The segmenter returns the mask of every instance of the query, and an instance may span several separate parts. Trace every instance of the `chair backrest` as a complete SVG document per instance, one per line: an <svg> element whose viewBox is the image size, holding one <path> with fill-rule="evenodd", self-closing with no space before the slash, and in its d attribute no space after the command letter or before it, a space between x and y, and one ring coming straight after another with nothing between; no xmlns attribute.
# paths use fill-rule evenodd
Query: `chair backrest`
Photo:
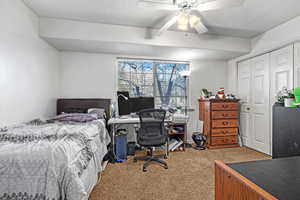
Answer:
<svg viewBox="0 0 300 200"><path fill-rule="evenodd" d="M166 111L161 109L145 109L147 110L143 110L138 113L140 120L140 127L139 131L137 135L137 141L140 145L145 146L160 146L166 143L167 137L166 128L165 130L164 122L166 114Z"/></svg>

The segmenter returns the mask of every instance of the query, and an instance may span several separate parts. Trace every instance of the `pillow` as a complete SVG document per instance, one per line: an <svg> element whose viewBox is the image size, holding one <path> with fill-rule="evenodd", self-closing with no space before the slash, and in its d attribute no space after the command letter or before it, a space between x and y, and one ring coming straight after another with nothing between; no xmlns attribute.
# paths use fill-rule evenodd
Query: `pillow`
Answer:
<svg viewBox="0 0 300 200"><path fill-rule="evenodd" d="M26 125L32 125L37 126L46 124L46 122L45 122L40 119L36 119L32 120L26 123Z"/></svg>
<svg viewBox="0 0 300 200"><path fill-rule="evenodd" d="M89 109L88 110L88 114L96 114L98 119L105 119L106 117L105 109L101 108L91 108Z"/></svg>
<svg viewBox="0 0 300 200"><path fill-rule="evenodd" d="M71 113L69 114L62 114L57 116L52 119L52 120L56 121L71 122L89 122L95 120L97 120L97 116L93 114L81 113Z"/></svg>

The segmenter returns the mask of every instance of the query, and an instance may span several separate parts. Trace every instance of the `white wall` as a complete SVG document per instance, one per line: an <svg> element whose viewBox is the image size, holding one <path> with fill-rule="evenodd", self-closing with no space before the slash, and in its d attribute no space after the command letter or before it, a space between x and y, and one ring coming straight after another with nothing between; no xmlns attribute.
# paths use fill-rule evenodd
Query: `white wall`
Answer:
<svg viewBox="0 0 300 200"><path fill-rule="evenodd" d="M116 90L117 76L116 56L107 54L94 54L88 53L66 52L61 52L61 72L60 70L61 79L60 96L64 98L110 98L114 99L114 95Z"/></svg>
<svg viewBox="0 0 300 200"><path fill-rule="evenodd" d="M229 88L232 92L236 93L237 69L237 62L269 52L287 45L300 40L300 16L295 18L268 31L252 39L251 43L252 49L250 53L232 60L228 61L228 72L231 76L228 78L228 82Z"/></svg>
<svg viewBox="0 0 300 200"><path fill-rule="evenodd" d="M46 117L55 114L55 100L58 95L58 91L59 79L58 75L59 61L59 56L57 51L39 38L38 29L38 17L27 8L21 0L0 0L0 24L1 28L0 35L0 121L1 126L14 124L40 117Z"/></svg>
<svg viewBox="0 0 300 200"><path fill-rule="evenodd" d="M228 84L227 82L228 78L227 66L227 62L223 61L191 61L191 71L192 71L190 79L190 95L191 107L196 110L190 114L190 122L189 127L191 131L199 130L202 131L201 126L202 128L202 124L199 120L199 107L198 100L202 89L205 88L214 93L221 87L225 87L226 93L228 92L227 88Z"/></svg>
<svg viewBox="0 0 300 200"><path fill-rule="evenodd" d="M88 98L92 97L97 98L110 98L115 99L115 94L117 86L117 55L101 54L96 54L73 52L61 52L61 87L60 96L64 98L75 98L84 97ZM198 115L198 99L202 88L207 88L210 90L215 91L220 87L227 87L227 63L224 61L193 61L191 64L192 75L190 80L191 106L195 109L195 113L191 113L191 118L189 128L190 135L197 127Z"/></svg>
<svg viewBox="0 0 300 200"><path fill-rule="evenodd" d="M227 79L228 87L228 93L231 93L236 95L237 91L237 77L238 79L237 70L237 62L235 60L231 60L230 62L229 60L227 64L228 68L228 81Z"/></svg>
<svg viewBox="0 0 300 200"><path fill-rule="evenodd" d="M300 16L291 20L272 29L252 39L251 43L252 53L259 53L273 49L275 49L290 43L300 40Z"/></svg>

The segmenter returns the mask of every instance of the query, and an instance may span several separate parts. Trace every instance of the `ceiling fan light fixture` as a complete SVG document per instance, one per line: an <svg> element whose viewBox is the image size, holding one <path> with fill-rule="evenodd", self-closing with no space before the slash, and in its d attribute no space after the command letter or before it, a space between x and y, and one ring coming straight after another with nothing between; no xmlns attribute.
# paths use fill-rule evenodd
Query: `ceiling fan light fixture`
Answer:
<svg viewBox="0 0 300 200"><path fill-rule="evenodd" d="M156 5L161 9L171 10L175 10L177 12L168 16L161 26L161 22L160 24L161 28L152 35L157 36L161 35L174 25L177 24L177 28L184 31L188 31L190 29L196 30L198 34L202 34L208 32L208 28L206 26L202 21L201 17L201 12L205 11L214 10L232 7L244 5L243 4L245 0L138 0L151 5ZM196 14L200 12L200 15Z"/></svg>
<svg viewBox="0 0 300 200"><path fill-rule="evenodd" d="M185 13L182 13L177 21L177 25L178 29L183 30L188 30L189 26L188 27L189 23L189 14Z"/></svg>
<svg viewBox="0 0 300 200"><path fill-rule="evenodd" d="M206 26L200 21L202 20L199 20L199 22L195 24L193 28L200 34L202 34L208 32L208 30Z"/></svg>
<svg viewBox="0 0 300 200"><path fill-rule="evenodd" d="M190 27L194 28L196 25L197 24L202 20L198 17L194 15L191 15L189 19L189 23Z"/></svg>

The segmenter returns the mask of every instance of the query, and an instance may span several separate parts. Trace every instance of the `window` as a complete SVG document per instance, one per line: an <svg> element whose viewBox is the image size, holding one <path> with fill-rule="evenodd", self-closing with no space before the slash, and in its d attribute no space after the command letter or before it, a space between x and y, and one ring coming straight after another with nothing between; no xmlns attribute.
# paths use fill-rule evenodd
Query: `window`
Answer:
<svg viewBox="0 0 300 200"><path fill-rule="evenodd" d="M179 107L183 107L185 103L185 95L186 83L184 78L180 74L181 71L185 71L189 69L189 63L175 63L159 61L129 60L118 60L118 91L129 91L130 96L137 97L142 96L151 97L155 97L155 101L156 107L166 106Z"/></svg>

